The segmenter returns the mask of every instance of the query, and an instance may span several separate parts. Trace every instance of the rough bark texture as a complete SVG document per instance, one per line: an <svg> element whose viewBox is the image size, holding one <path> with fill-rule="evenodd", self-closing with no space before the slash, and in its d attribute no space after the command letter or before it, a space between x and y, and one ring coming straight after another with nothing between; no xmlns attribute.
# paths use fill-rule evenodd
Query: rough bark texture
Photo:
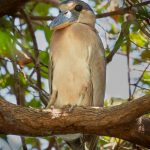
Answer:
<svg viewBox="0 0 150 150"><path fill-rule="evenodd" d="M22 7L25 3L29 1L30 0L0 0L0 17L3 17L1 16L8 14L6 15L11 15L18 11L21 7L22 9Z"/></svg>
<svg viewBox="0 0 150 150"><path fill-rule="evenodd" d="M150 112L150 95L148 95L137 99L120 105L107 108L101 108L75 107L70 113L67 108L65 109L47 109L49 110L41 109L36 109L23 107L14 105L7 102L3 100L0 100L0 134L12 134L30 136L45 136L57 134L76 133L80 132L81 133L95 134L100 135L104 135L116 137L130 141L150 148L150 118L146 117L139 117L143 115Z"/></svg>

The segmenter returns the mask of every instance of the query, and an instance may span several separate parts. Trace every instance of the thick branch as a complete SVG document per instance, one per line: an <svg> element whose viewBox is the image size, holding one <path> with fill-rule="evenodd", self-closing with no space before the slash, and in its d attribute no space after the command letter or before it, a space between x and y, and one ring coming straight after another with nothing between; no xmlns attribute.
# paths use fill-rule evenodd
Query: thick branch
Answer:
<svg viewBox="0 0 150 150"><path fill-rule="evenodd" d="M0 1L0 17L7 14L8 15L13 14L21 8L25 3L29 1L30 0L4 0Z"/></svg>
<svg viewBox="0 0 150 150"><path fill-rule="evenodd" d="M13 134L31 136L44 136L57 134L76 133L80 132L83 133L112 136L127 140L132 142L146 146L150 148L150 118L138 118L143 115L150 112L150 95L148 95L124 104L107 108L100 108L80 107L74 108L73 112L69 112L65 109L50 109L46 110L27 108L11 104L3 100L0 100L0 133L7 134Z"/></svg>
<svg viewBox="0 0 150 150"><path fill-rule="evenodd" d="M29 1L32 1L30 0L0 0L0 17L4 16L5 15L12 15L14 14L21 9L23 5ZM52 4L53 6L57 6L59 4L59 0L43 0L39 1L41 0L35 0L37 1L34 0L34 2L42 2Z"/></svg>

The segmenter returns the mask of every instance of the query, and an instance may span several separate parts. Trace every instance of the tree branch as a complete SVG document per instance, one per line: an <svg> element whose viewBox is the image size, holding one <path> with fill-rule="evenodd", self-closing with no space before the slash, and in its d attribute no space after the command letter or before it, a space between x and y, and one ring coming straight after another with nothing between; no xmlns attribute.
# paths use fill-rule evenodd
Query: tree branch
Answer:
<svg viewBox="0 0 150 150"><path fill-rule="evenodd" d="M1 99L0 102L0 133L7 134L12 134L30 136L45 136L58 134L77 133L82 133L95 134L104 136L104 135L116 137L130 141L134 143L142 145L150 148L150 118L143 117L139 118L141 116L145 114L150 112L150 95L148 95L137 99L120 105L107 108L102 108L80 107L76 107L71 113L66 109L39 109L27 108L15 105L5 101Z"/></svg>
<svg viewBox="0 0 150 150"><path fill-rule="evenodd" d="M21 7L22 9L22 7L25 3L29 1L30 0L4 0L0 1L0 17L1 17L7 14L7 15L11 15L18 11Z"/></svg>
<svg viewBox="0 0 150 150"><path fill-rule="evenodd" d="M10 15L14 14L21 9L24 5L26 3L33 0L3 0L1 1L0 2L0 17L4 16L5 15ZM61 2L58 0L35 0L33 1L35 2L41 2L51 4L54 6L56 6Z"/></svg>
<svg viewBox="0 0 150 150"><path fill-rule="evenodd" d="M60 2L59 0L31 0L34 2L38 2L42 3L51 4L54 6L58 6Z"/></svg>
<svg viewBox="0 0 150 150"><path fill-rule="evenodd" d="M146 1L144 2L138 3L134 5L124 8L120 8L114 11L105 13L99 14L96 15L97 18L102 18L112 16L119 15L123 15L127 13L133 13L134 12L134 8L137 8L150 4L150 1Z"/></svg>
<svg viewBox="0 0 150 150"><path fill-rule="evenodd" d="M7 15L11 15L18 11L21 7L22 6L27 2L33 0L10 0L12 1L8 0L3 1L5 2L0 2L0 17L7 14ZM120 8L114 11L110 12L103 13L101 14L97 14L96 17L98 18L102 18L112 16L119 15L123 15L127 13L132 13L134 12L134 8L138 8L150 4L150 1L146 1L144 2L138 3L134 5L124 8ZM51 16L50 16L31 16L29 17L33 20L51 20L55 18ZM40 0L36 0L36 2L44 2L50 4L50 2L53 6L57 6L59 4L59 0L46 0L42 1ZM12 15L15 16L22 18L22 16L18 15Z"/></svg>
<svg viewBox="0 0 150 150"><path fill-rule="evenodd" d="M32 40L33 44L34 51L35 57L34 61L35 65L35 67L37 78L37 86L40 90L42 89L41 76L40 66L39 51L38 46L34 30L31 22L30 17L28 17L23 9L20 10L20 11L24 18L28 26ZM47 103L47 100L43 98L43 97L41 93L42 92L39 92L39 96L41 100L45 105L46 107Z"/></svg>

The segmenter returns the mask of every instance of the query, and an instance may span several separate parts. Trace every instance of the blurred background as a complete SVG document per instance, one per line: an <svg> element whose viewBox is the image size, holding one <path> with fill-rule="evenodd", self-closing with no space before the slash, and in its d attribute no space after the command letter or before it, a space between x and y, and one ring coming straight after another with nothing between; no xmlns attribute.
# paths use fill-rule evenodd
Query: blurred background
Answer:
<svg viewBox="0 0 150 150"><path fill-rule="evenodd" d="M49 28L49 25L52 19L60 13L56 6L60 2L56 0L32 0L26 4L20 10L20 11L12 15L6 15L0 18L0 97L12 103L28 107L39 108L45 108L49 96L48 75L48 60L49 46L52 32ZM106 83L105 106L117 105L144 95L150 93L150 15L150 4L142 6L143 0L85 0L92 8L97 16L96 27L97 30L105 48L105 55L107 59L107 76ZM48 149L57 150L69 150L68 146L61 139L57 139L54 137L25 137L10 135L0 135L0 150L50 150ZM105 137L101 137L98 144L100 150L107 150L112 149L116 150L129 149L147 149L142 147L117 138ZM130 11L123 10L123 9L135 5ZM112 16L111 13L106 13L115 11L115 15Z"/></svg>

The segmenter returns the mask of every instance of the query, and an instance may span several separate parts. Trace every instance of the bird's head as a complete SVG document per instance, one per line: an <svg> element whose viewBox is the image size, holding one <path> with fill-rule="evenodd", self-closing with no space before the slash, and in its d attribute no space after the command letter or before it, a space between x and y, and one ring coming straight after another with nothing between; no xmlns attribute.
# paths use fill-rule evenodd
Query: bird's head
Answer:
<svg viewBox="0 0 150 150"><path fill-rule="evenodd" d="M50 27L52 30L56 30L64 28L74 23L79 23L88 25L93 27L95 25L95 21L96 21L95 15L93 11L88 4L82 1L78 0L67 0L63 2L62 2L59 7L60 12L58 16L51 22Z"/></svg>

